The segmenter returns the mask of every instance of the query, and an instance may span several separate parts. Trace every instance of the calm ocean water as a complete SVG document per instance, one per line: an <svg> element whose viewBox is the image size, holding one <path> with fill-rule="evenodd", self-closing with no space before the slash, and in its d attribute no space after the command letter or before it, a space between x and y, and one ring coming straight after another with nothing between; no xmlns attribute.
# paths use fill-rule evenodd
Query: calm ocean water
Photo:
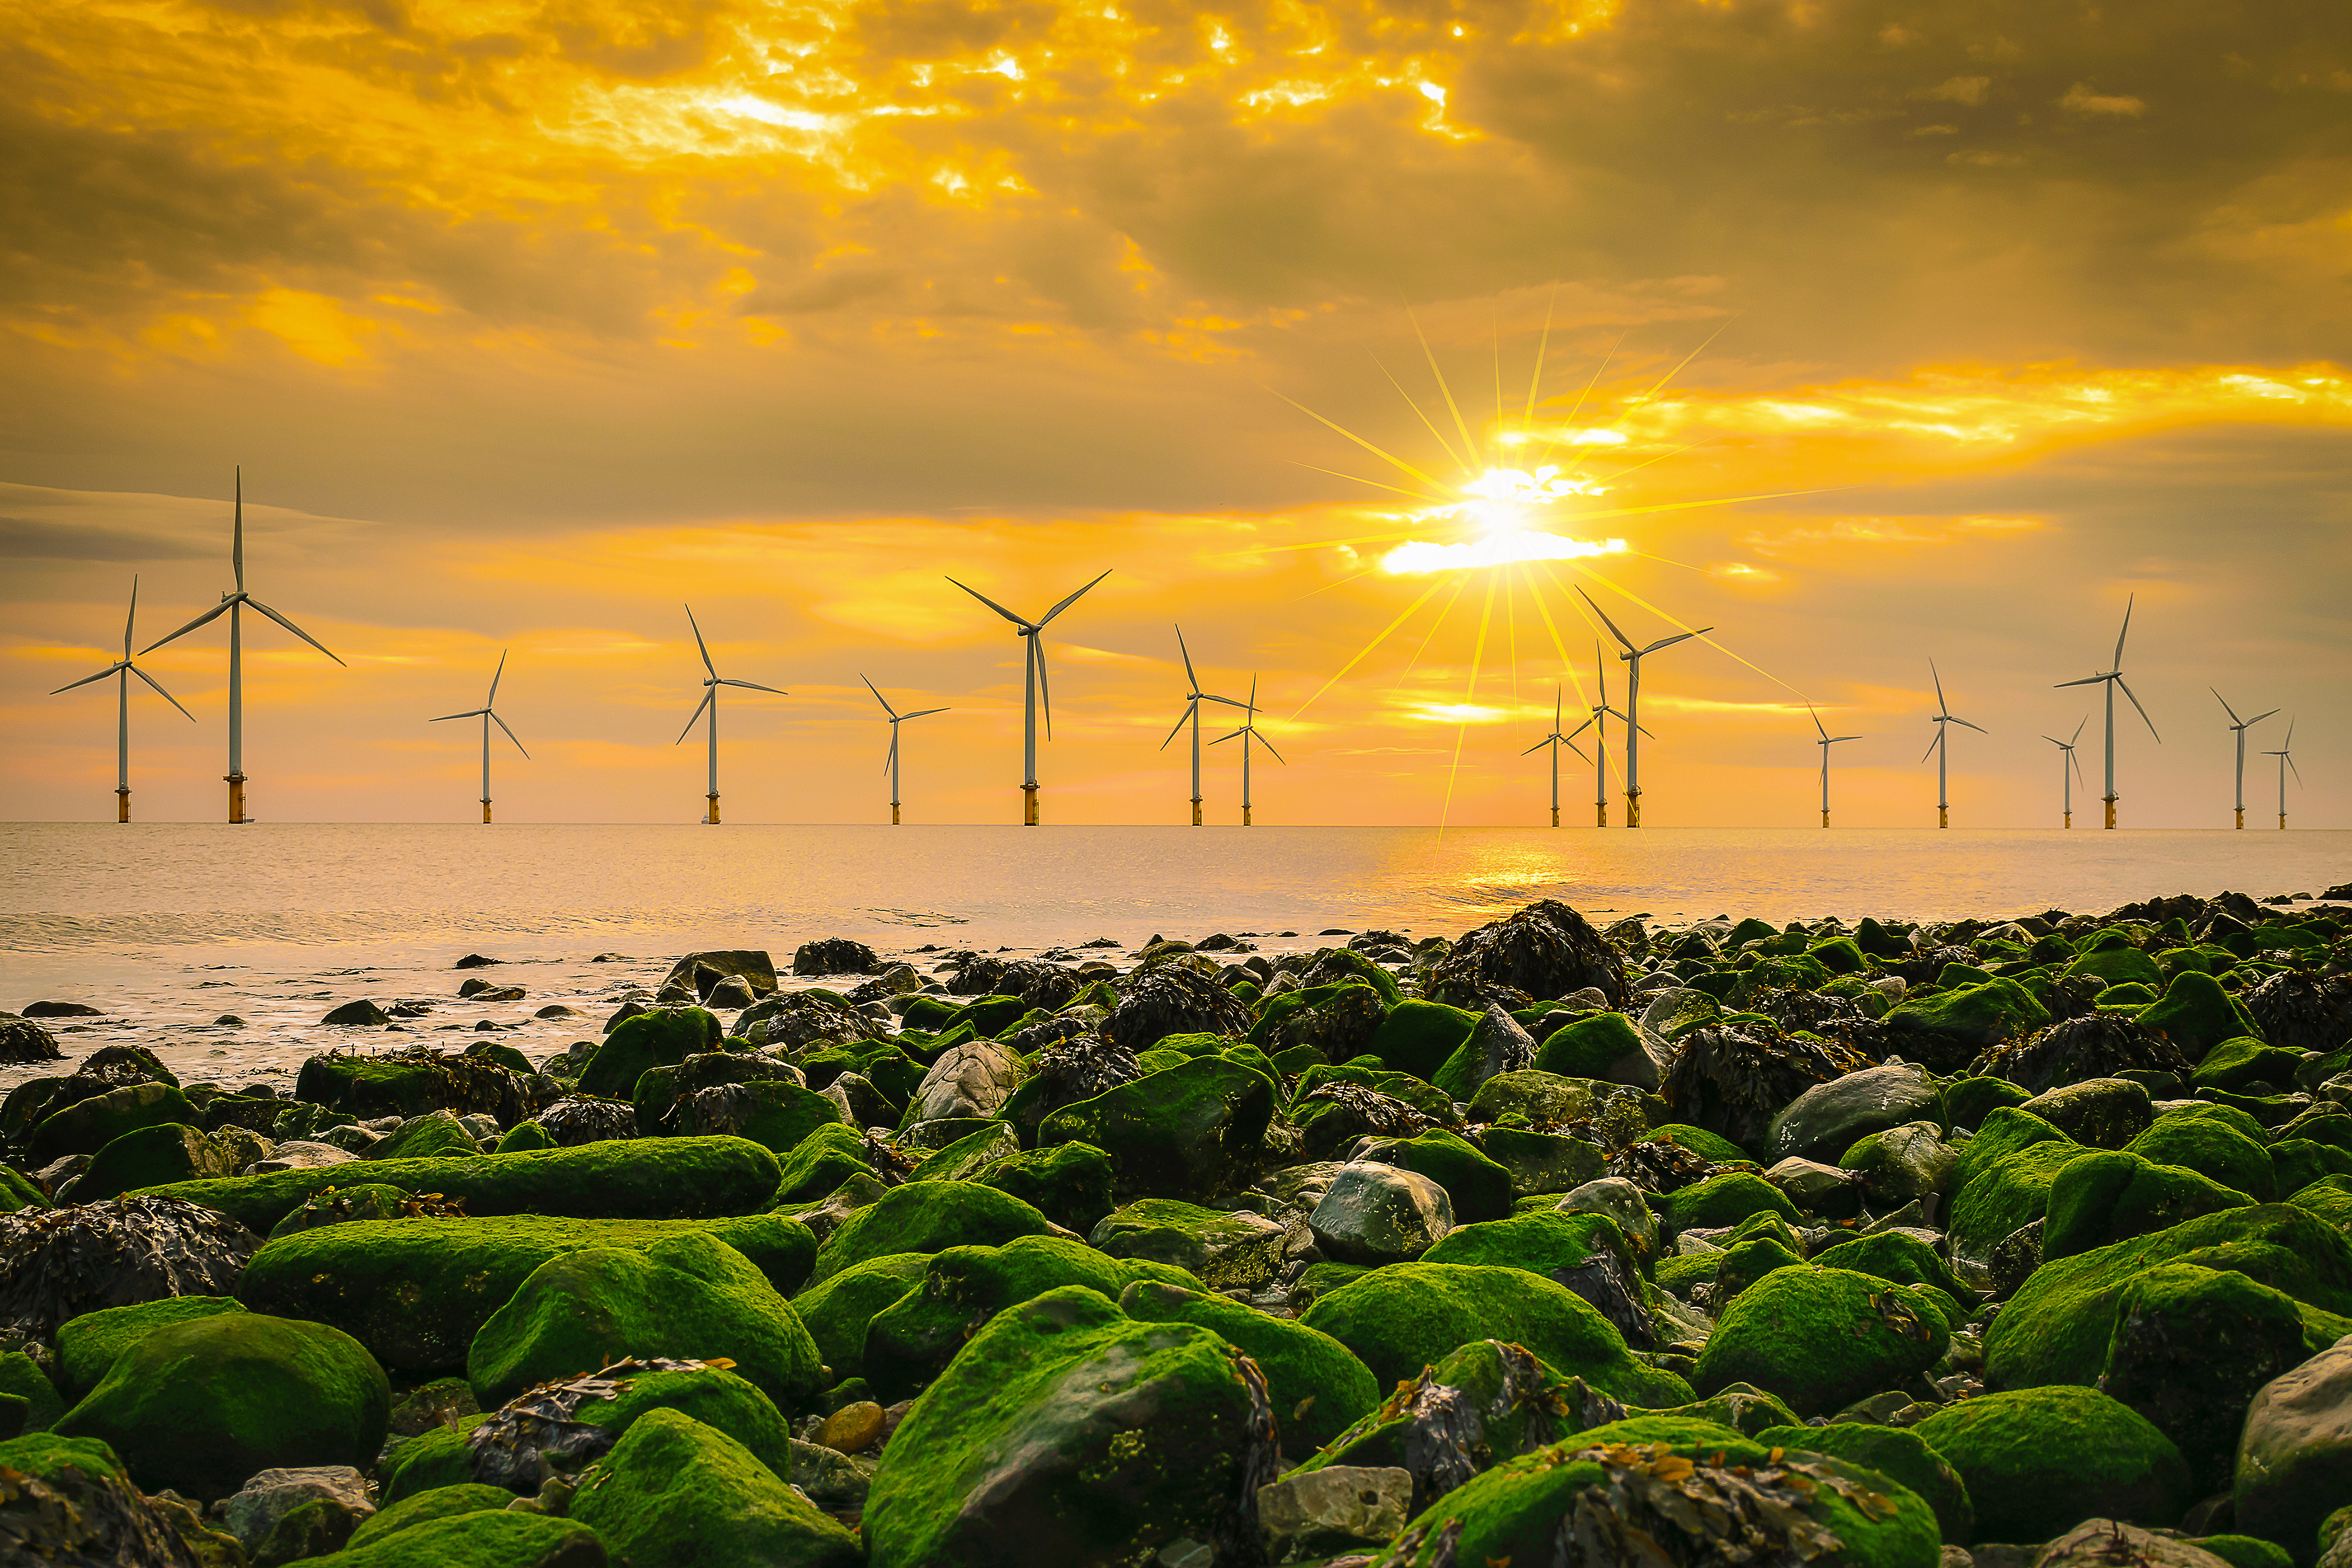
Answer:
<svg viewBox="0 0 2352 1568"><path fill-rule="evenodd" d="M583 1021L531 1020L538 1005L563 1001L598 1015L620 990L659 978L676 953L701 947L764 947L783 962L802 941L855 935L889 954L923 945L1028 950L1108 935L1131 946L1152 935L1298 931L1263 947L1308 946L1324 927L1454 934L1538 898L1558 897L1599 918L1641 913L1672 923L1722 913L1781 921L1830 914L1941 918L2104 908L2163 892L2315 892L2352 879L2352 831L2012 832L1539 829L824 826L30 824L0 826L0 1007L56 996L107 1009L59 1038L71 1053L119 1039L147 1045L184 1075L228 1080L291 1065L352 1033L317 1025L328 1006L355 997L436 999L425 1028L521 1022L509 1041L537 1054L578 1036ZM529 991L522 1003L457 1004L452 961L471 950L510 961L493 975ZM33 1069L0 1069L0 1088ZM367 1032L368 1045L406 1043Z"/></svg>

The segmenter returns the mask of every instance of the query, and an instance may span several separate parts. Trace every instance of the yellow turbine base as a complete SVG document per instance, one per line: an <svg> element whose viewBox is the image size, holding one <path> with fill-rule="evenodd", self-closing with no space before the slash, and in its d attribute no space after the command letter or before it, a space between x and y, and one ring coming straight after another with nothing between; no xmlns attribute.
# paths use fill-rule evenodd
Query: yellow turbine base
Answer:
<svg viewBox="0 0 2352 1568"><path fill-rule="evenodd" d="M1191 804L1192 811L1191 825L1196 827L1203 826L1202 810L1202 802L1201 797L1192 797Z"/></svg>
<svg viewBox="0 0 2352 1568"><path fill-rule="evenodd" d="M1821 815L1821 826L1826 830L1831 826L1829 810L1823 809Z"/></svg>
<svg viewBox="0 0 2352 1568"><path fill-rule="evenodd" d="M1604 828L1609 826L1609 816L1606 800L1596 801L1596 826Z"/></svg>
<svg viewBox="0 0 2352 1568"><path fill-rule="evenodd" d="M1938 812L1938 829L1948 829L1948 807L1939 805Z"/></svg>
<svg viewBox="0 0 2352 1568"><path fill-rule="evenodd" d="M2243 807L2237 807L2235 811L2235 828L2242 830L2245 827L2245 813Z"/></svg>
<svg viewBox="0 0 2352 1568"><path fill-rule="evenodd" d="M720 825L719 801L719 795L713 793L707 796L708 809L705 825Z"/></svg>
<svg viewBox="0 0 2352 1568"><path fill-rule="evenodd" d="M118 823L128 823L131 820L130 813L130 791L128 787L121 787L115 792L118 796Z"/></svg>
<svg viewBox="0 0 2352 1568"><path fill-rule="evenodd" d="M1244 805L1242 816L1242 826L1253 826L1251 806Z"/></svg>
<svg viewBox="0 0 2352 1568"><path fill-rule="evenodd" d="M2280 830L2285 830L2287 824L2287 815L2283 812L2279 814L2278 826Z"/></svg>
<svg viewBox="0 0 2352 1568"><path fill-rule="evenodd" d="M2072 823L2071 819L2072 816L2071 811L2063 813L2063 826L2066 829L2071 829Z"/></svg>
<svg viewBox="0 0 2352 1568"><path fill-rule="evenodd" d="M1639 794L1629 792L1626 796L1626 816L1625 826L1629 828L1638 828L1641 825L1641 806Z"/></svg>
<svg viewBox="0 0 2352 1568"><path fill-rule="evenodd" d="M2103 797L2105 807L2105 828L2112 830L2117 827L2117 802L2119 797L2112 796Z"/></svg>
<svg viewBox="0 0 2352 1568"><path fill-rule="evenodd" d="M1033 826L1039 825L1038 792L1040 786L1025 784L1022 788L1024 795L1023 826Z"/></svg>
<svg viewBox="0 0 2352 1568"><path fill-rule="evenodd" d="M482 808L482 822L487 825L492 822L491 800L486 796L480 802Z"/></svg>
<svg viewBox="0 0 2352 1568"><path fill-rule="evenodd" d="M900 807L899 803L894 801L891 805L891 825L896 826L900 825Z"/></svg>
<svg viewBox="0 0 2352 1568"><path fill-rule="evenodd" d="M232 824L242 824L246 822L244 784L247 777L241 773L224 776L228 785L228 821Z"/></svg>
<svg viewBox="0 0 2352 1568"><path fill-rule="evenodd" d="M1550 826L1556 829L1559 825L1559 811L1557 805L1550 807Z"/></svg>

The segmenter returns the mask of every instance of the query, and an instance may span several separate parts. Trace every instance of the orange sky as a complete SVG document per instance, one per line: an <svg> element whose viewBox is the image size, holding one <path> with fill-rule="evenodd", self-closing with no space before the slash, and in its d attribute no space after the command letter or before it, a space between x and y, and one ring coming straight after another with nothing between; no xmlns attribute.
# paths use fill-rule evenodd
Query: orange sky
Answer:
<svg viewBox="0 0 2352 1568"><path fill-rule="evenodd" d="M1000 822L1018 815L1020 647L947 574L1028 612L1111 570L1049 636L1056 723L1043 764L1048 821L1179 822L1187 809L1174 622L1213 691L1260 690L1281 764L1255 769L1261 822L1539 822L1554 687L1589 701L1594 656L1579 583L1635 637L1715 626L1644 672L1644 784L1653 823L1809 825L1818 792L1810 701L1837 731L1841 823L1932 823L1928 658L1981 734L1954 740L1955 820L2025 826L2054 816L2056 751L2092 704L2050 683L2103 669L2126 596L2138 595L2127 673L2164 736L2120 731L2127 824L2224 826L2231 747L2215 699L2296 715L2297 824L2345 823L2352 473L2352 58L2336 5L2158 3L2110 12L2003 3L1131 5L224 0L17 1L0 58L0 816L103 816L114 772L111 688L47 693L113 658L131 573L141 573L142 646L226 587L229 468L245 465L251 586L349 661L339 668L271 627L247 649L247 771L260 817L461 820L478 814L474 741L429 717L474 706L501 648L512 650L499 708L533 752L498 762L502 819L688 820L700 811L700 747L674 745L700 676L680 602L691 599L726 672L791 690L729 699L723 783L732 820L870 820L887 810L871 678L901 706L951 708L907 729L908 818ZM133 780L142 817L217 816L226 674L218 625L145 661L200 721L135 699ZM1210 752L1212 819L1236 815L1234 745ZM1591 773L1570 758L1567 821L1590 813ZM2276 809L2269 761L2247 785L2255 822Z"/></svg>

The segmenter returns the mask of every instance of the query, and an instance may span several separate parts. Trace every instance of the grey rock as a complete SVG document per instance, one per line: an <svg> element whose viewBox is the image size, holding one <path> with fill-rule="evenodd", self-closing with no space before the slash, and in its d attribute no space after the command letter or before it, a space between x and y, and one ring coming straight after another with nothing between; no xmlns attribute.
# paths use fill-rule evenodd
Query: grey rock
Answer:
<svg viewBox="0 0 2352 1568"><path fill-rule="evenodd" d="M2237 1531L2299 1547L2298 1555L2315 1543L2320 1522L2352 1493L2352 1335L2264 1384L2249 1405L2238 1447L2234 1484Z"/></svg>
<svg viewBox="0 0 2352 1568"><path fill-rule="evenodd" d="M257 1550L288 1512L316 1499L328 1499L358 1521L377 1510L360 1471L348 1466L265 1469L251 1477L240 1490L222 1502L221 1513L229 1529L249 1553Z"/></svg>
<svg viewBox="0 0 2352 1568"><path fill-rule="evenodd" d="M2156 1116L2151 1097L2144 1084L2120 1078L2096 1078L2049 1089L2019 1108L2052 1122L2081 1144L2105 1149L2120 1149L2150 1127Z"/></svg>
<svg viewBox="0 0 2352 1568"><path fill-rule="evenodd" d="M344 1004L334 1008L320 1019L322 1025L341 1026L380 1026L391 1023L391 1016L373 1001L362 999Z"/></svg>
<svg viewBox="0 0 2352 1568"><path fill-rule="evenodd" d="M2032 1561L2034 1568L2110 1568L2115 1563L2128 1563L2138 1568L2227 1568L2224 1560L2189 1542L2111 1520L2093 1519L2083 1521L2062 1537L2043 1546Z"/></svg>
<svg viewBox="0 0 2352 1568"><path fill-rule="evenodd" d="M1884 1209L1943 1194L1958 1165L1959 1152L1944 1140L1936 1122L1919 1121L1881 1131L1870 1159L1857 1163L1863 1174L1864 1196L1874 1209Z"/></svg>
<svg viewBox="0 0 2352 1568"><path fill-rule="evenodd" d="M841 1111L845 1123L854 1128L883 1124L896 1119L897 1113L873 1084L860 1073L844 1073L834 1079L822 1093Z"/></svg>
<svg viewBox="0 0 2352 1568"><path fill-rule="evenodd" d="M1382 1546L1402 1531L1408 1521L1412 1491L1412 1473L1404 1468L1333 1466L1288 1476L1257 1489L1257 1519L1276 1563L1298 1562L1350 1548Z"/></svg>
<svg viewBox="0 0 2352 1568"><path fill-rule="evenodd" d="M1612 1218L1638 1253L1654 1253L1658 1245L1659 1225L1640 1187L1623 1178L1607 1177L1586 1183L1565 1194L1553 1207L1560 1213L1595 1212Z"/></svg>
<svg viewBox="0 0 2352 1568"><path fill-rule="evenodd" d="M1475 1090L1500 1075L1529 1069L1538 1045L1533 1037L1498 1005L1488 1004L1464 1047L1471 1064L1471 1078L1462 1088L1475 1098Z"/></svg>
<svg viewBox="0 0 2352 1568"><path fill-rule="evenodd" d="M705 1007L732 1011L747 1009L756 1004L757 998L749 983L740 976L725 976L703 994L702 1001Z"/></svg>
<svg viewBox="0 0 2352 1568"><path fill-rule="evenodd" d="M1223 1213L1171 1200L1145 1198L1115 1210L1096 1224L1087 1239L1089 1245L1111 1257L1166 1263L1191 1271L1213 1290L1257 1288L1273 1281L1284 1259L1286 1226L1247 1211Z"/></svg>
<svg viewBox="0 0 2352 1568"><path fill-rule="evenodd" d="M790 1443L793 1483L820 1509L835 1514L862 1512L870 1485L870 1471L846 1455L822 1445L793 1439Z"/></svg>
<svg viewBox="0 0 2352 1568"><path fill-rule="evenodd" d="M1378 1163L1342 1164L1308 1218L1309 1229L1318 1247L1333 1260L1374 1265L1415 1259L1454 1228L1451 1202L1444 1187L1420 1173Z"/></svg>
<svg viewBox="0 0 2352 1568"><path fill-rule="evenodd" d="M1846 1218L1859 1211L1863 1194L1861 1173L1814 1161L1792 1157L1781 1160L1764 1172L1764 1178L1800 1209L1831 1218Z"/></svg>
<svg viewBox="0 0 2352 1568"><path fill-rule="evenodd" d="M330 1127L320 1134L317 1141L344 1151L353 1155L364 1157L372 1148L383 1141L383 1134L356 1125Z"/></svg>
<svg viewBox="0 0 2352 1568"><path fill-rule="evenodd" d="M680 958L664 979L662 989L678 985L689 991L687 1001L698 1001L708 986L697 983L701 971L709 971L713 981L731 975L743 979L753 992L763 995L777 989L778 981L772 960L765 950L712 950L688 953Z"/></svg>
<svg viewBox="0 0 2352 1568"><path fill-rule="evenodd" d="M975 1040L950 1048L929 1068L917 1089L908 1121L995 1116L1018 1086L1024 1071L1019 1058L996 1041Z"/></svg>
<svg viewBox="0 0 2352 1568"><path fill-rule="evenodd" d="M358 1157L351 1152L328 1142L304 1140L293 1140L276 1144L267 1158L254 1162L245 1173L265 1173L277 1171L315 1168L354 1162Z"/></svg>
<svg viewBox="0 0 2352 1568"><path fill-rule="evenodd" d="M1934 1113L1937 1087L1924 1068L1907 1064L1891 1064L1852 1073L1807 1089L1772 1117L1768 1132L1769 1154L1775 1161L1790 1157L1833 1160L1861 1138Z"/></svg>
<svg viewBox="0 0 2352 1568"><path fill-rule="evenodd" d="M214 1142L223 1149L234 1170L243 1173L256 1162L270 1158L276 1145L265 1136L249 1129L233 1124L225 1124L211 1132Z"/></svg>

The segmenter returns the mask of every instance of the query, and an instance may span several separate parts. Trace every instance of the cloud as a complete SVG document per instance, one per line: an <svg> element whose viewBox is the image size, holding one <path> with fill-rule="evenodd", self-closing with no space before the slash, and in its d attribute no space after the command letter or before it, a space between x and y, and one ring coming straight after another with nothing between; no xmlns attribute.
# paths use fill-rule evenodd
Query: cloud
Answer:
<svg viewBox="0 0 2352 1568"><path fill-rule="evenodd" d="M2094 91L2084 83L2077 82L2058 100L2059 106L2072 112L2084 115L2101 115L2136 118L2145 113L2148 106L2137 97L2101 95Z"/></svg>

